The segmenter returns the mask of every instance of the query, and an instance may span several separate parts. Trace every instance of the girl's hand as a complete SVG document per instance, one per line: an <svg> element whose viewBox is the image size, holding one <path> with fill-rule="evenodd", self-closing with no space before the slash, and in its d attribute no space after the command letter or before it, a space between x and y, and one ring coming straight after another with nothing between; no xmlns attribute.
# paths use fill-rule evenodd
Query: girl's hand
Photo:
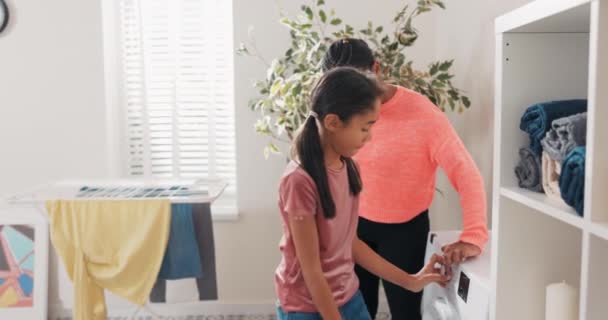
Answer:
<svg viewBox="0 0 608 320"><path fill-rule="evenodd" d="M442 256L434 254L429 261L415 276L414 286L408 289L414 292L419 292L423 290L428 284L432 283L436 283L443 287L445 287L451 278L451 275L447 272L442 273L442 266L446 271L450 269L444 264L444 260Z"/></svg>

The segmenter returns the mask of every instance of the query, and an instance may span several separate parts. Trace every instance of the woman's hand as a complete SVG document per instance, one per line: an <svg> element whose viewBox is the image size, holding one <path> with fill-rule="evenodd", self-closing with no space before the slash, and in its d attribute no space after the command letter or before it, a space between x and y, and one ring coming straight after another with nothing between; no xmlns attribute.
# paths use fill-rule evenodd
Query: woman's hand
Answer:
<svg viewBox="0 0 608 320"><path fill-rule="evenodd" d="M471 257L475 257L481 254L481 249L475 245L467 243L460 241L441 247L444 254L444 261L446 266L450 266L462 262Z"/></svg>
<svg viewBox="0 0 608 320"><path fill-rule="evenodd" d="M449 270L444 263L444 260L442 256L434 254L426 265L414 276L415 280L410 288L407 288L414 292L419 292L423 290L428 284L432 283L436 283L443 287L445 287L451 278L450 274L446 272L442 272L442 266L445 271Z"/></svg>

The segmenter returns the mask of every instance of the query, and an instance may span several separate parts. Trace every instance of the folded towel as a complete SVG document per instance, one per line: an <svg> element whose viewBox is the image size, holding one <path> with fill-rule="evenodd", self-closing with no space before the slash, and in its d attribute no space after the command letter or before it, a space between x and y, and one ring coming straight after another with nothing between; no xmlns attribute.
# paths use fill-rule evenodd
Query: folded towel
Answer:
<svg viewBox="0 0 608 320"><path fill-rule="evenodd" d="M520 149L519 153L520 159L515 169L515 173L518 179L519 187L528 189L534 191L539 192L543 192L543 189L541 175L541 167L540 158L529 148L525 147Z"/></svg>
<svg viewBox="0 0 608 320"><path fill-rule="evenodd" d="M561 169L561 163L557 161L552 159L547 152L543 151L542 156L542 182L543 188L548 197L563 203L561 196L559 185L559 177Z"/></svg>
<svg viewBox="0 0 608 320"><path fill-rule="evenodd" d="M541 145L551 158L558 161L562 161L569 152L577 146L582 146L586 144L587 112L557 119L552 122L551 130L547 132L545 137L541 141Z"/></svg>
<svg viewBox="0 0 608 320"><path fill-rule="evenodd" d="M171 204L171 222L169 238L158 278L166 280L174 280L188 278L198 278L202 276L201 260L199 254L199 248L194 230L192 204L186 203L181 204Z"/></svg>
<svg viewBox="0 0 608 320"><path fill-rule="evenodd" d="M565 202L569 205L575 208L576 212L581 216L583 216L584 210L584 193L585 171L586 146L578 146L570 152L562 163L562 171L559 178L559 184L561 195Z"/></svg>
<svg viewBox="0 0 608 320"><path fill-rule="evenodd" d="M536 155L540 158L542 151L541 141L545 136L547 132L551 129L551 125L554 120L587 111L587 100L580 99L578 100L569 100L546 102L533 105L527 109L521 119L520 125L520 129L529 134L530 140L530 147Z"/></svg>

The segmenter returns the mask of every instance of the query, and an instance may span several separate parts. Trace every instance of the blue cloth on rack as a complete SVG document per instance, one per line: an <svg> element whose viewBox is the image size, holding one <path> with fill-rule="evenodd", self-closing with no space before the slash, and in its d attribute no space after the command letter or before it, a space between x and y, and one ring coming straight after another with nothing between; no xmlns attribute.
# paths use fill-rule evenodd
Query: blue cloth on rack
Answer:
<svg viewBox="0 0 608 320"><path fill-rule="evenodd" d="M171 223L169 239L159 274L157 278L165 280L172 280L188 278L198 278L202 276L202 270L198 244L193 223L193 213L192 204L185 203L181 204L171 204Z"/></svg>
<svg viewBox="0 0 608 320"><path fill-rule="evenodd" d="M545 136L547 132L551 129L551 124L554 120L587 111L587 100L583 99L578 99L574 100L568 100L545 102L536 104L529 107L522 116L520 124L520 129L529 134L530 140L530 147L535 154L540 158L542 154L542 148L541 141Z"/></svg>
<svg viewBox="0 0 608 320"><path fill-rule="evenodd" d="M560 193L564 201L569 205L573 207L580 216L583 216L584 210L584 199L585 177L585 170L586 146L580 146L573 149L566 157L562 164L562 169L559 180Z"/></svg>

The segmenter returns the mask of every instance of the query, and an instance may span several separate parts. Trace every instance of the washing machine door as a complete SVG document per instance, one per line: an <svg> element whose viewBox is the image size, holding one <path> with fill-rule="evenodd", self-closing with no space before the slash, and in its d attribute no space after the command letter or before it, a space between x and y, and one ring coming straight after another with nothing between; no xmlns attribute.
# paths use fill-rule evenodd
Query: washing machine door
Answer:
<svg viewBox="0 0 608 320"><path fill-rule="evenodd" d="M457 312L457 307L450 304L448 300L444 297L438 297L436 299L426 306L424 312L423 316L423 320L461 320Z"/></svg>

